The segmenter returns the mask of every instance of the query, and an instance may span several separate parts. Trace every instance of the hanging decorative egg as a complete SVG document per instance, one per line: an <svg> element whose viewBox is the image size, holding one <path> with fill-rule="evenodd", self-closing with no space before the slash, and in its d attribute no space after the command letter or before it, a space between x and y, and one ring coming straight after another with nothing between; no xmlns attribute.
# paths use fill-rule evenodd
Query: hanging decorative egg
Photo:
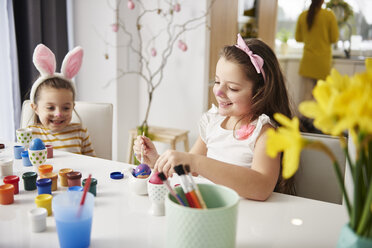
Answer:
<svg viewBox="0 0 372 248"><path fill-rule="evenodd" d="M173 6L173 10L176 12L180 12L181 8L179 3L177 3Z"/></svg>
<svg viewBox="0 0 372 248"><path fill-rule="evenodd" d="M157 50L155 48L151 48L151 56L155 57L157 54Z"/></svg>
<svg viewBox="0 0 372 248"><path fill-rule="evenodd" d="M119 27L118 23L114 23L111 25L112 29L113 32L117 32Z"/></svg>
<svg viewBox="0 0 372 248"><path fill-rule="evenodd" d="M184 52L187 51L188 47L187 47L186 43L185 43L181 40L179 40L178 43L178 48Z"/></svg>
<svg viewBox="0 0 372 248"><path fill-rule="evenodd" d="M133 0L128 0L128 4L127 5L130 10L134 9L135 8L135 4L131 1Z"/></svg>
<svg viewBox="0 0 372 248"><path fill-rule="evenodd" d="M183 42L184 41L180 40L178 42L178 48L181 49Z"/></svg>
<svg viewBox="0 0 372 248"><path fill-rule="evenodd" d="M186 52L188 48L186 44L184 43L182 44L180 49L184 52Z"/></svg>

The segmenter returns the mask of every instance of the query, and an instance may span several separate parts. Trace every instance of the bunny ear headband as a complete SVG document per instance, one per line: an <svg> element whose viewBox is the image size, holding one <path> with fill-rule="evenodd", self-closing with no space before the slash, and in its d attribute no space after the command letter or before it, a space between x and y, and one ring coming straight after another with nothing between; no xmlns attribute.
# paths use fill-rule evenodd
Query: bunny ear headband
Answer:
<svg viewBox="0 0 372 248"><path fill-rule="evenodd" d="M235 46L246 53L249 57L258 74L262 73L264 80L265 82L265 74L263 69L264 61L259 55L253 53L249 48L242 37L241 36L239 32L238 34L237 43Z"/></svg>
<svg viewBox="0 0 372 248"><path fill-rule="evenodd" d="M52 78L57 77L65 80L71 83L72 87L75 93L75 88L74 84L71 80L78 72L82 64L83 50L80 46L76 47L67 54L62 62L61 73L55 72L56 68L56 61L55 56L51 50L43 44L38 44L34 51L33 58L33 62L36 68L40 73L40 77L35 81L31 89L30 99L33 104L36 91L40 84L46 80Z"/></svg>

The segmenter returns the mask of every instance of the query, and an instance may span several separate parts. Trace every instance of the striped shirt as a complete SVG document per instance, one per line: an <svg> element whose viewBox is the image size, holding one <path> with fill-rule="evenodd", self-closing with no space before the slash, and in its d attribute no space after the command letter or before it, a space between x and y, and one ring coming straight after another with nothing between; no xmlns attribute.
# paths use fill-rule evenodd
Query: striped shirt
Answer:
<svg viewBox="0 0 372 248"><path fill-rule="evenodd" d="M91 143L89 134L86 128L83 128L80 123L71 123L63 130L58 132L54 132L40 124L29 125L28 127L32 129L33 138L39 138L47 145L53 145L53 149L56 149L64 151L71 152L76 154L80 154L92 156L96 156L96 155Z"/></svg>

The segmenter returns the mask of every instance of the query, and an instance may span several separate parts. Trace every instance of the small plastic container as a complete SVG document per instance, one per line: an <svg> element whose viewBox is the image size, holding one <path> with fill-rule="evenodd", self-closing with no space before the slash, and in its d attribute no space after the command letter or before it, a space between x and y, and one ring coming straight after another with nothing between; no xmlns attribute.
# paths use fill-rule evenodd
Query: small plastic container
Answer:
<svg viewBox="0 0 372 248"><path fill-rule="evenodd" d="M81 186L72 186L68 188L68 191L82 191L85 189Z"/></svg>
<svg viewBox="0 0 372 248"><path fill-rule="evenodd" d="M22 159L21 153L26 149L24 148L26 147L17 145L15 146L14 147L14 158L17 159Z"/></svg>
<svg viewBox="0 0 372 248"><path fill-rule="evenodd" d="M66 174L73 171L71 168L64 168L59 170L60 184L61 186L66 187L68 186L68 183Z"/></svg>
<svg viewBox="0 0 372 248"><path fill-rule="evenodd" d="M53 158L53 145L48 144L48 145L45 146L47 150L47 158L50 159L48 158Z"/></svg>
<svg viewBox="0 0 372 248"><path fill-rule="evenodd" d="M96 189L97 183L97 179L93 178L91 178L91 182L90 186L89 191L90 192L95 196L96 196ZM84 179L82 182L83 187L84 187L87 179Z"/></svg>
<svg viewBox="0 0 372 248"><path fill-rule="evenodd" d="M1 205L5 205L12 204L14 201L14 188L13 184L3 184L5 185L0 185L0 203Z"/></svg>
<svg viewBox="0 0 372 248"><path fill-rule="evenodd" d="M58 174L56 173L50 172L48 173L47 173L40 175L40 178L50 178L52 180L52 184L51 189L52 191L56 191L57 189Z"/></svg>
<svg viewBox="0 0 372 248"><path fill-rule="evenodd" d="M36 182L37 188L38 190L38 194L50 194L51 196L51 190L52 180L49 178L41 178L43 179L38 179Z"/></svg>
<svg viewBox="0 0 372 248"><path fill-rule="evenodd" d="M24 166L32 166L32 164L30 160L28 155L28 151L24 151L22 152L21 153L22 161Z"/></svg>
<svg viewBox="0 0 372 248"><path fill-rule="evenodd" d="M69 187L74 186L81 186L81 179L82 175L81 173L77 171L72 171L74 172L70 172L66 174L68 182L68 185Z"/></svg>
<svg viewBox="0 0 372 248"><path fill-rule="evenodd" d="M48 194L40 194L35 198L35 202L37 206L38 207L45 208L47 210L48 214L48 216L52 215L52 195Z"/></svg>
<svg viewBox="0 0 372 248"><path fill-rule="evenodd" d="M9 157L3 157L5 158L0 158L0 177L3 177L14 174L13 173L13 159Z"/></svg>
<svg viewBox="0 0 372 248"><path fill-rule="evenodd" d="M33 232L42 232L46 230L46 218L48 213L46 209L44 208L38 207L28 211L28 214L31 225L30 225L32 233Z"/></svg>
<svg viewBox="0 0 372 248"><path fill-rule="evenodd" d="M14 175L10 175L5 177L4 178L3 180L4 184L12 184L14 187L14 194L18 194L19 192L19 180L20 180L18 176Z"/></svg>
<svg viewBox="0 0 372 248"><path fill-rule="evenodd" d="M40 176L44 174L49 173L53 171L53 166L48 164L43 164L45 165L40 165L38 168L39 174Z"/></svg>
<svg viewBox="0 0 372 248"><path fill-rule="evenodd" d="M32 191L36 189L37 188L36 184L37 174L36 172L25 172L24 174L23 172L22 178L24 181L24 190L27 191Z"/></svg>

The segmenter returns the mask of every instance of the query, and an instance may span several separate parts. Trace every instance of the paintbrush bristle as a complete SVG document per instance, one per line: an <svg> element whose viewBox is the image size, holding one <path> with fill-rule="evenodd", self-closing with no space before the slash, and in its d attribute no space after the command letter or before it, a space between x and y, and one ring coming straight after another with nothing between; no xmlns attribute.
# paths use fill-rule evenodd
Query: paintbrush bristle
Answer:
<svg viewBox="0 0 372 248"><path fill-rule="evenodd" d="M185 174L185 172L182 164L175 166L174 169L176 173L180 176Z"/></svg>
<svg viewBox="0 0 372 248"><path fill-rule="evenodd" d="M185 167L185 171L188 173L190 173L190 166L188 165L183 166Z"/></svg>
<svg viewBox="0 0 372 248"><path fill-rule="evenodd" d="M166 181L167 179L164 173L163 172L159 172L161 173L158 173L158 177L163 181Z"/></svg>

